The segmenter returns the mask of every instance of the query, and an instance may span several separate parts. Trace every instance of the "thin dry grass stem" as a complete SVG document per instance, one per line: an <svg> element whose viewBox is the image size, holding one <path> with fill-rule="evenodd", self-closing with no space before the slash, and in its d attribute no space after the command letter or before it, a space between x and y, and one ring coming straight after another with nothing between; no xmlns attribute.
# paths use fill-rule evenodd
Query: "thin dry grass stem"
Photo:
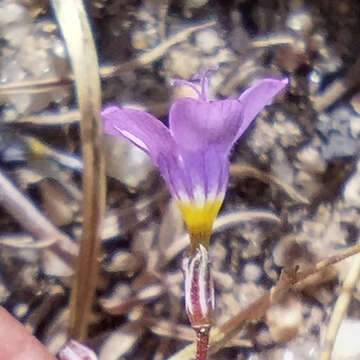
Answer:
<svg viewBox="0 0 360 360"><path fill-rule="evenodd" d="M11 86L7 90L7 84L3 86L6 88L2 90L0 85L0 95L14 95L21 93L34 94L38 94L51 92L59 89L59 87L64 88L62 89L71 88L73 79L60 79L56 82L53 78L48 84L46 78L39 81L35 80L24 80L17 86L13 88ZM32 88L31 83L34 83L33 87ZM18 84L14 82L14 85Z"/></svg>
<svg viewBox="0 0 360 360"><path fill-rule="evenodd" d="M101 93L98 61L94 41L82 0L52 0L52 4L66 43L75 79L76 91L81 118L80 123L81 146L84 166L82 181L83 185L83 224L79 255L77 259L75 281L70 300L70 332L73 337L81 340L86 338L98 276L98 262L100 246L100 236L105 206L105 166L102 124L99 115L101 104Z"/></svg>
<svg viewBox="0 0 360 360"><path fill-rule="evenodd" d="M20 235L5 235L0 237L0 245L20 249L42 249L47 248L52 245L56 242L55 238L44 239L40 240L36 240L32 237L28 235L18 234Z"/></svg>
<svg viewBox="0 0 360 360"><path fill-rule="evenodd" d="M357 244L342 251L335 255L308 266L301 270L296 267L282 271L279 281L268 291L258 299L251 304L245 309L239 312L221 326L215 328L211 331L210 338L209 354L215 353L221 349L235 336L243 329L246 324L252 321L261 319L272 305L280 300L292 289L296 289L297 284L314 274L325 269L325 268L360 252L360 243ZM193 360L196 348L195 342L184 348L167 360Z"/></svg>
<svg viewBox="0 0 360 360"><path fill-rule="evenodd" d="M164 41L154 48L129 61L117 65L101 66L98 72L101 78L110 78L122 72L131 70L143 67L162 57L167 52L170 47L187 40L190 35L195 32L212 26L217 23L214 21L210 21L205 23L187 28L175 34ZM56 76L42 79L31 79L8 83L0 85L0 95L4 95L22 93L47 92L57 87L69 86L74 80L74 74L66 74L61 77Z"/></svg>
<svg viewBox="0 0 360 360"><path fill-rule="evenodd" d="M143 67L149 64L162 57L167 52L170 47L187 40L190 35L195 32L215 25L217 23L214 21L210 21L205 23L189 27L175 34L154 48L142 54L134 59L124 63L118 65L108 66L101 67L100 72L100 76L103 78L107 78L115 76L119 73L124 71L128 71L139 67Z"/></svg>
<svg viewBox="0 0 360 360"><path fill-rule="evenodd" d="M77 247L70 238L55 227L33 204L29 199L20 192L2 172L0 172L0 203L6 210L13 217L28 231L37 239L39 239L40 243L35 242L30 246L33 248L40 247L38 248L44 247L44 256L49 252L54 252L60 255L67 254L61 259L71 263L73 257L77 251ZM11 242L15 245L15 239L11 239L8 237L7 239L3 238L3 244L11 246ZM20 237L19 248L24 246L21 242L22 234Z"/></svg>
<svg viewBox="0 0 360 360"><path fill-rule="evenodd" d="M8 95L22 93L29 93L31 94L43 92L47 92L59 87L71 86L73 79L72 75L67 74L61 78L56 76L43 78L29 79L18 81L6 83L0 85L0 95Z"/></svg>
<svg viewBox="0 0 360 360"><path fill-rule="evenodd" d="M288 194L289 197L295 201L300 202L305 204L309 204L309 200L301 194L298 191L288 184L284 183L276 177L270 174L264 173L264 172L249 165L239 164L230 166L230 171L231 175L239 177L253 177L267 183L273 183L279 187Z"/></svg>
<svg viewBox="0 0 360 360"><path fill-rule="evenodd" d="M324 345L320 356L320 360L330 360L336 337L338 330L343 319L346 314L357 281L360 275L360 255L357 255L353 260L350 271L347 275L342 287L341 293L337 300L328 325L325 337Z"/></svg>
<svg viewBox="0 0 360 360"><path fill-rule="evenodd" d="M39 125L65 125L74 123L78 123L80 119L80 114L78 110L73 110L63 113L48 114L42 115L36 115L24 116L20 117L17 121L19 123L29 123Z"/></svg>
<svg viewBox="0 0 360 360"><path fill-rule="evenodd" d="M285 32L281 32L277 33L272 33L268 35L255 37L254 40L249 43L249 48L255 49L271 47L274 46L293 45L299 40L294 34Z"/></svg>
<svg viewBox="0 0 360 360"><path fill-rule="evenodd" d="M22 116L17 119L15 123L27 123L39 125L44 126L61 126L71 124L75 124L79 123L80 119L80 112L77 110L71 110L67 112L51 113L42 115L40 114L36 115ZM144 104L147 111L158 117L164 116L168 113L169 105L169 102L156 103Z"/></svg>

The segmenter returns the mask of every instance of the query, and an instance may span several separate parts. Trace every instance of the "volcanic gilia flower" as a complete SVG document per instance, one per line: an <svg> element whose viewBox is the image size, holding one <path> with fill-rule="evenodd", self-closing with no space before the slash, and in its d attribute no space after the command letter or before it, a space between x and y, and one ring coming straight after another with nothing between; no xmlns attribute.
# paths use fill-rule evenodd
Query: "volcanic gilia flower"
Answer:
<svg viewBox="0 0 360 360"><path fill-rule="evenodd" d="M210 68L199 77L200 83L199 87L192 82L178 79L175 84L188 85L198 93L198 99L185 97L178 99L172 104L169 114L169 127L165 126L162 122L147 112L115 106L108 106L102 111L101 115L104 120L104 130L106 134L124 137L148 154L161 173L172 195L176 200L185 222L191 239L191 250L193 254L200 244L207 248L208 246L214 220L222 204L229 176L229 155L231 148L248 127L257 115L288 83L287 79L279 79L265 78L256 82L246 90L237 98L230 98L223 100L212 100L207 98L209 70L214 70Z"/></svg>

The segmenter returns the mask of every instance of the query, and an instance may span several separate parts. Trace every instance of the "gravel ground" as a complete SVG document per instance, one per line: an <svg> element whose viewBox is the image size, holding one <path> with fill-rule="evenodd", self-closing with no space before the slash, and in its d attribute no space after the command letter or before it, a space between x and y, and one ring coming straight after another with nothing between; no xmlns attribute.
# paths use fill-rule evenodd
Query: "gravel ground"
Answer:
<svg viewBox="0 0 360 360"><path fill-rule="evenodd" d="M230 185L220 215L222 222L216 225L210 248L216 291L215 325L223 324L277 283L282 269L312 264L357 243L360 229L360 94L359 90L360 8L358 1L244 0L223 1L201 0L92 0L87 3L102 73L119 64L118 70L102 78L102 104L116 103L144 108L165 121L171 100L183 95L186 89L169 86L172 78L189 78L209 65L220 65L211 79L212 96L220 98L237 95L253 80L263 76L287 76L291 82L287 90L262 112L232 152ZM70 69L66 47L51 9L46 0L0 0L0 170L23 196L18 201L17 217L5 206L0 211L0 303L29 328L54 354L64 345L69 314L68 305L73 268L62 256L50 252L38 233L22 222L21 209L27 201L33 203L39 211L65 238L70 253L76 248L82 225L81 159L78 130L79 116L72 84L64 81ZM158 173L146 156L127 142L106 137L105 145L108 193L103 233L100 277L87 345L96 351L100 360L131 359L166 359L195 339L183 310L181 259L187 244L181 219ZM264 318L251 322L223 349L212 355L211 359L263 360L318 359L329 342L328 333L330 319L338 317L340 325L331 360L360 359L360 344L356 337L360 327L360 289L356 274L360 259L355 256L319 273L272 305ZM352 294L347 306L341 300L349 287ZM198 30L185 31L199 24L206 24ZM183 33L183 39L174 40L174 34ZM53 81L44 87L41 82L48 79ZM165 43L165 50L157 51Z"/></svg>

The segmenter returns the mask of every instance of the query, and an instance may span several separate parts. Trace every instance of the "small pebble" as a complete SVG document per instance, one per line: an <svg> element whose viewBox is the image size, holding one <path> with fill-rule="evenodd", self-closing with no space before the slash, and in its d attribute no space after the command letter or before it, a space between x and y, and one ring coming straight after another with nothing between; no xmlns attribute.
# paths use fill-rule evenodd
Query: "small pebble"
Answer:
<svg viewBox="0 0 360 360"><path fill-rule="evenodd" d="M312 28L312 20L310 12L302 9L301 10L297 10L290 12L286 21L286 25L292 30L297 33L301 34L308 33Z"/></svg>
<svg viewBox="0 0 360 360"><path fill-rule="evenodd" d="M28 312L29 308L28 304L20 303L16 305L13 310L14 315L19 319L23 318Z"/></svg>
<svg viewBox="0 0 360 360"><path fill-rule="evenodd" d="M327 164L320 152L317 148L311 145L307 145L300 149L297 154L297 158L299 162L298 166L304 170L315 174L319 174L323 173L326 169Z"/></svg>
<svg viewBox="0 0 360 360"><path fill-rule="evenodd" d="M130 187L135 188L147 178L154 167L148 156L134 145L126 140L109 136L105 136L105 147L106 169L108 175L120 181Z"/></svg>
<svg viewBox="0 0 360 360"><path fill-rule="evenodd" d="M356 139L356 138L360 137L360 116L352 116L350 119L350 130L352 137Z"/></svg>
<svg viewBox="0 0 360 360"><path fill-rule="evenodd" d="M322 154L326 160L330 160L335 158L353 156L359 151L359 143L355 140L349 136L345 136L341 134L333 133L330 137L327 143L322 145Z"/></svg>
<svg viewBox="0 0 360 360"><path fill-rule="evenodd" d="M218 48L224 45L224 43L220 37L218 32L212 29L207 29L196 34L195 41L196 44L205 54L210 55L214 53Z"/></svg>
<svg viewBox="0 0 360 360"><path fill-rule="evenodd" d="M261 269L256 264L252 263L249 263L244 266L243 273L244 280L247 282L255 282L260 279L261 273Z"/></svg>
<svg viewBox="0 0 360 360"><path fill-rule="evenodd" d="M354 207L360 208L360 162L358 162L356 171L354 172L346 182L344 187L343 194L344 199L347 204L351 206L356 206Z"/></svg>
<svg viewBox="0 0 360 360"><path fill-rule="evenodd" d="M208 0L186 0L185 5L185 7L189 8L193 8L196 9L205 6L208 2Z"/></svg>
<svg viewBox="0 0 360 360"><path fill-rule="evenodd" d="M0 5L0 27L5 26L7 26L12 23L24 21L24 19L28 18L28 15L26 11L26 8L22 6L15 1L11 0L6 0L1 2Z"/></svg>
<svg viewBox="0 0 360 360"><path fill-rule="evenodd" d="M282 342L287 341L295 336L298 332L303 322L302 308L301 304L298 300L294 298L290 298L284 303L280 303L272 305L268 311L266 315L266 321L269 327L270 335L273 341L278 342Z"/></svg>

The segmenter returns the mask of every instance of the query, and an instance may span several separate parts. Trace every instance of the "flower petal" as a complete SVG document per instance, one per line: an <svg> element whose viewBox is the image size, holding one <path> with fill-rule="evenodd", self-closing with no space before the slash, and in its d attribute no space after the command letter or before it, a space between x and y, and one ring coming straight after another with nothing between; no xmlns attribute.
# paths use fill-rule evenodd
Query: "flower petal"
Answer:
<svg viewBox="0 0 360 360"><path fill-rule="evenodd" d="M146 112L128 108L123 108L115 106L108 106L100 113L104 121L104 132L110 135L121 136L126 138L148 154L157 166L158 164L158 158L160 154L165 154L173 151L175 144L167 127L161 123L162 122L150 114Z"/></svg>
<svg viewBox="0 0 360 360"><path fill-rule="evenodd" d="M181 153L183 150L196 152L205 148L214 147L223 152L228 152L235 139L241 123L241 115L242 107L240 102L235 99L208 101L198 100L190 98L181 98L172 105L169 117L170 131Z"/></svg>
<svg viewBox="0 0 360 360"><path fill-rule="evenodd" d="M191 198L198 204L202 204L208 200L214 200L215 198L222 197L227 183L228 175L228 153L219 151L215 148L210 146L195 152L191 151L182 151L181 156L184 168L191 182Z"/></svg>
<svg viewBox="0 0 360 360"><path fill-rule="evenodd" d="M241 102L243 109L243 117L242 122L237 134L237 139L241 136L258 114L288 83L288 78L278 79L265 78L257 81L240 95L239 100Z"/></svg>
<svg viewBox="0 0 360 360"><path fill-rule="evenodd" d="M190 235L193 247L196 248L197 244L202 244L206 247L208 246L214 220L217 215L222 203L228 178L228 164L227 153L219 152L210 147L196 152L182 152L181 155L183 167L186 171L182 171L187 176L190 189L187 193L189 195L187 199L180 196L178 198L178 204Z"/></svg>

